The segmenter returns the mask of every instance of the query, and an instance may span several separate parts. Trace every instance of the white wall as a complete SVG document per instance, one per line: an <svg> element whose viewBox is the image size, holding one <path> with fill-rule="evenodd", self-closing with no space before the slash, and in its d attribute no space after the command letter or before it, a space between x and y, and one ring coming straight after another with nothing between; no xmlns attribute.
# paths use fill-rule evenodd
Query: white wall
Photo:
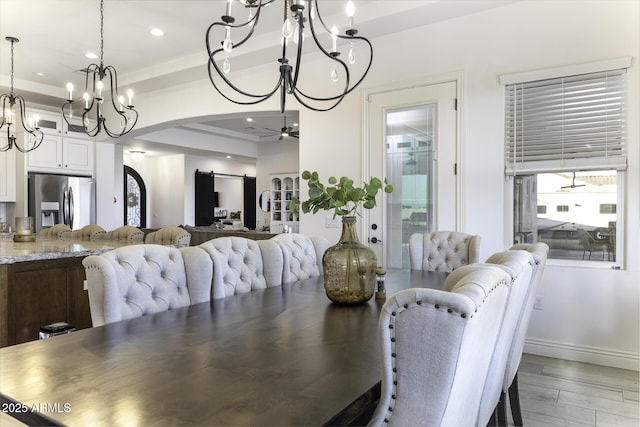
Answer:
<svg viewBox="0 0 640 427"><path fill-rule="evenodd" d="M124 181L122 163L123 165L123 151L121 146L112 143L104 142L96 142L94 152L97 160L94 175L96 182L96 223L106 230L112 230L121 226L124 224L124 199L123 183Z"/></svg>
<svg viewBox="0 0 640 427"><path fill-rule="evenodd" d="M640 236L638 212L640 192L639 178L638 123L639 87L638 58L640 54L639 2L635 0L571 1L558 0L553 2L525 1L373 40L375 52L374 65L362 89L387 86L391 83L431 78L448 73L462 74L460 176L462 189L461 230L482 235L482 257L507 248L511 239L503 160L504 129L503 110L503 89L497 79L502 74L604 60L624 56L634 56L634 63L628 74L628 110L629 164L626 194L626 269L621 271L578 268L549 265L545 273L543 286L544 310L534 312L529 335L528 351L637 369L639 348L640 252L636 249ZM362 129L363 125L362 102L357 91L334 110L322 114L300 109L300 120L304 125L299 152L300 170L318 170L323 178L332 175L361 176ZM214 91L204 79L157 93L139 96L138 104L148 112L141 126L184 117L238 111L238 107L203 94ZM300 230L307 234L322 234L333 240L337 239L339 230L324 228L324 215L303 215ZM258 68L246 73L255 83L264 69ZM273 100L261 105L260 109L277 108ZM179 112L163 106L184 105ZM323 74L310 64L307 72ZM317 78L317 86L328 85L323 78ZM296 104L289 99L287 109Z"/></svg>

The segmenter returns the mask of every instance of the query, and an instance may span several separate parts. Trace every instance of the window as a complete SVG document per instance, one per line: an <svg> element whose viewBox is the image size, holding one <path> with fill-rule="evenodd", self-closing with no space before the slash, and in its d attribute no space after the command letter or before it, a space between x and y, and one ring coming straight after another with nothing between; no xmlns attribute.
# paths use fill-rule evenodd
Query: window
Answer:
<svg viewBox="0 0 640 427"><path fill-rule="evenodd" d="M625 112L625 84L626 68L600 72L509 84L505 85L505 174L513 179L514 211L514 241L519 242L543 241L550 246L549 258L582 260L594 262L615 262L620 239L616 239L620 223L617 213L617 205L624 199L620 196L626 169Z"/></svg>
<svg viewBox="0 0 640 427"><path fill-rule="evenodd" d="M600 204L599 211L600 214L615 214L616 212L616 204Z"/></svg>

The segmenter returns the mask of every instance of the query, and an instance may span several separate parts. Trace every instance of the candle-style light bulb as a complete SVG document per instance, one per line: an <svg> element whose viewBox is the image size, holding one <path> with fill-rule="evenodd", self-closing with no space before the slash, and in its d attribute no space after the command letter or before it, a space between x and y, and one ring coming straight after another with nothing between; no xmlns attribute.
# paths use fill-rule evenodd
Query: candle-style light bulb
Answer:
<svg viewBox="0 0 640 427"><path fill-rule="evenodd" d="M89 102L90 96L88 92L86 92L83 94L83 98L85 101L85 109L89 109Z"/></svg>
<svg viewBox="0 0 640 427"><path fill-rule="evenodd" d="M331 30L332 46L332 52L336 52L337 50L337 38L338 30L336 26L333 26Z"/></svg>
<svg viewBox="0 0 640 427"><path fill-rule="evenodd" d="M10 108L6 108L4 112L4 115L5 119L10 126L12 124L11 120L12 114L12 112Z"/></svg>
<svg viewBox="0 0 640 427"><path fill-rule="evenodd" d="M126 93L127 93L128 101L128 106L131 107L133 106L132 100L134 93L132 89L128 89Z"/></svg>
<svg viewBox="0 0 640 427"><path fill-rule="evenodd" d="M74 88L73 84L69 82L70 83L67 83L66 87L69 93L68 101L72 101L72 95Z"/></svg>
<svg viewBox="0 0 640 427"><path fill-rule="evenodd" d="M119 96L118 99L119 104L121 113L123 110L124 112L124 107L123 105L125 101L124 96Z"/></svg>
<svg viewBox="0 0 640 427"><path fill-rule="evenodd" d="M102 92L104 85L105 84L101 81L103 80L99 80L96 84L97 93L97 97L100 98L102 97Z"/></svg>
<svg viewBox="0 0 640 427"><path fill-rule="evenodd" d="M39 122L40 118L37 114L33 116L34 123L33 125L37 130L39 127Z"/></svg>
<svg viewBox="0 0 640 427"><path fill-rule="evenodd" d="M353 19L355 12L355 8L354 4L352 0L348 0L346 6L346 13L348 17L348 24L349 28L353 28Z"/></svg>
<svg viewBox="0 0 640 427"><path fill-rule="evenodd" d="M227 0L226 8L226 12L225 12L227 16L231 16L232 2L234 0Z"/></svg>

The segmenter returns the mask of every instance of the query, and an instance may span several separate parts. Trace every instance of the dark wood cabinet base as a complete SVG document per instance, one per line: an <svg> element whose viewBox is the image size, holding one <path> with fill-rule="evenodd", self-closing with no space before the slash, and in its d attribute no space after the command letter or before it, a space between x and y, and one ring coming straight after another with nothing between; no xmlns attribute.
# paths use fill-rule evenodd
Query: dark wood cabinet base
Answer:
<svg viewBox="0 0 640 427"><path fill-rule="evenodd" d="M88 295L84 288L85 273L81 257L20 262L0 265L0 347L36 340L41 326L56 322L65 321L71 323L78 329L91 328L91 320L89 308Z"/></svg>

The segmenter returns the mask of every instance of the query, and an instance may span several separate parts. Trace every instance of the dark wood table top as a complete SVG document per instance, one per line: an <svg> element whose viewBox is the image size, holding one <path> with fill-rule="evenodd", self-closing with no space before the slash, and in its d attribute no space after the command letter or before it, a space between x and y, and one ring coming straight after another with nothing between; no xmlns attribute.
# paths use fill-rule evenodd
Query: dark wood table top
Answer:
<svg viewBox="0 0 640 427"><path fill-rule="evenodd" d="M58 423L71 426L166 425L241 425L282 426L322 425L380 382L381 372L377 333L378 318L383 301L373 299L361 306L338 306L329 301L319 278L234 296L210 302L75 332L70 334L0 349L0 391L4 413L14 401L23 404L29 416L42 415ZM445 274L389 270L386 281L387 295L408 287L442 288Z"/></svg>

